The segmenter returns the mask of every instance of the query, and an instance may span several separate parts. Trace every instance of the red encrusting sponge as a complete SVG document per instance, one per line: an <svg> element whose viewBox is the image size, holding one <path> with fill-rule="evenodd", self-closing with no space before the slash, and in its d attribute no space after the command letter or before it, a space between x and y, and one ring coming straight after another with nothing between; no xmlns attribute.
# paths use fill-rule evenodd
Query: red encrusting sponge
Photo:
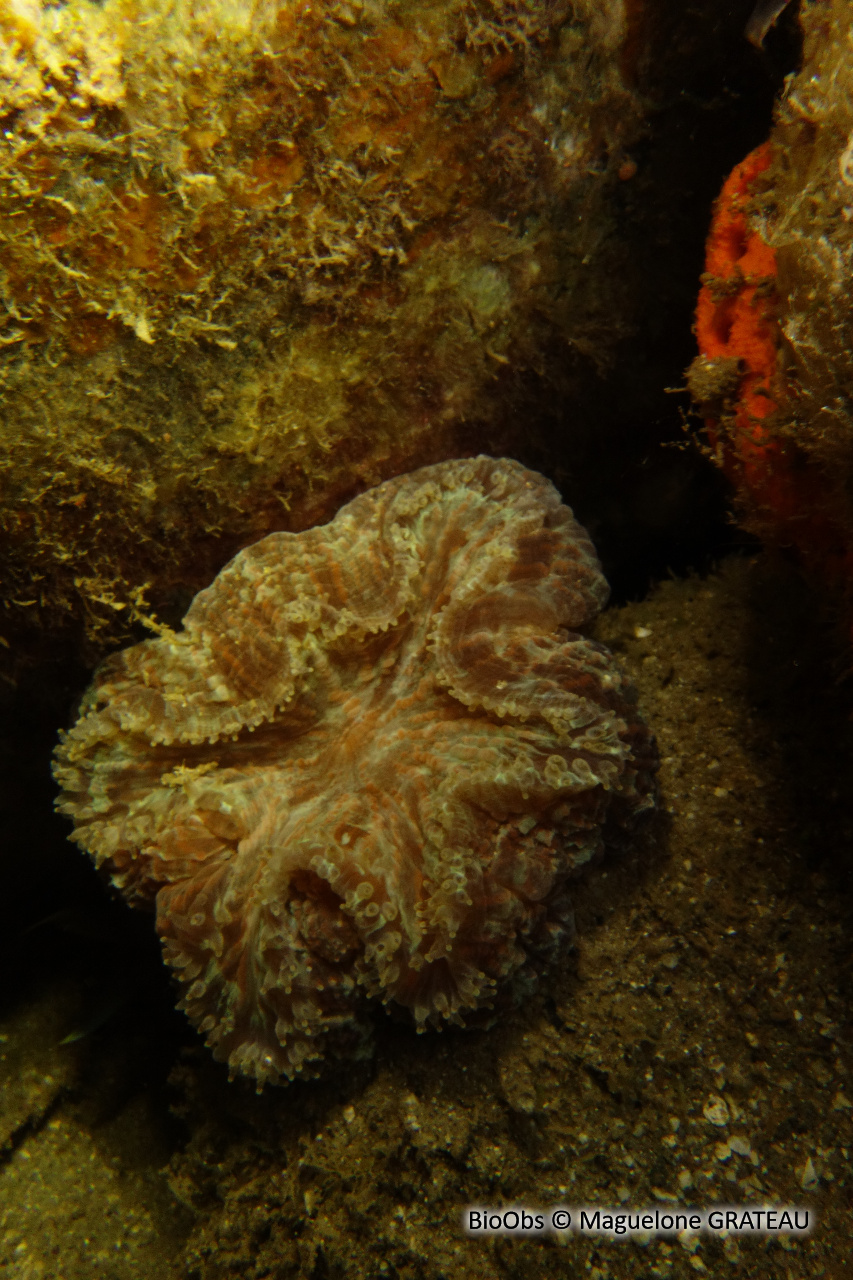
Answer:
<svg viewBox="0 0 853 1280"><path fill-rule="evenodd" d="M834 515L833 485L823 467L798 444L790 410L793 391L777 359L783 340L780 322L784 307L777 290L776 252L750 223L749 208L759 175L768 169L774 156L769 141L754 150L732 170L716 203L706 247L706 268L697 304L695 330L704 368L719 360L739 361L736 395L724 417L706 417L706 426L718 460L736 489L744 522L769 542L796 548L805 566L850 591L853 581L853 536Z"/></svg>

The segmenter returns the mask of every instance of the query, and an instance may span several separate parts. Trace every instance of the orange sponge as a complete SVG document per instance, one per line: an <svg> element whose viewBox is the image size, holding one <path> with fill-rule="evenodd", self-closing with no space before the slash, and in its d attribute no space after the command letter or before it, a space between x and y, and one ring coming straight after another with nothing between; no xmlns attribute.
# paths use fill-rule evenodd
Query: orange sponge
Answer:
<svg viewBox="0 0 853 1280"><path fill-rule="evenodd" d="M796 547L805 565L848 586L853 583L853 550L834 515L831 479L797 442L796 433L786 409L786 380L777 360L782 341L779 319L783 306L776 289L776 255L749 219L749 209L758 178L773 161L771 143L762 144L737 165L727 179L716 203L706 249L706 270L698 300L695 329L702 363L711 368L720 360L737 369L737 392L729 412L705 421L718 460L735 487L745 523L769 542Z"/></svg>

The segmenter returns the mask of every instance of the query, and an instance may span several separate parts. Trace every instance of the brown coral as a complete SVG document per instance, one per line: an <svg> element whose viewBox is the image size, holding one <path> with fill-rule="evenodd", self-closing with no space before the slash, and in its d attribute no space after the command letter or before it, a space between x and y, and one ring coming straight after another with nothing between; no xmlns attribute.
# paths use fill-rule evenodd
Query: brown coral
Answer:
<svg viewBox="0 0 853 1280"><path fill-rule="evenodd" d="M260 1082L315 1073L324 1053L359 1055L368 1039L367 995L405 1007L421 1029L493 1006L496 996L517 996L572 931L565 880L600 848L604 820L623 822L651 804L654 748L627 686L604 647L575 633L603 604L608 593L591 544L549 481L511 461L482 457L432 466L382 484L346 505L329 525L298 534L274 533L237 556L192 604L180 634L168 634L116 654L101 667L76 724L56 751L61 810L75 820L74 836L131 901L155 901L165 956L184 986L182 1005L218 1057Z"/></svg>

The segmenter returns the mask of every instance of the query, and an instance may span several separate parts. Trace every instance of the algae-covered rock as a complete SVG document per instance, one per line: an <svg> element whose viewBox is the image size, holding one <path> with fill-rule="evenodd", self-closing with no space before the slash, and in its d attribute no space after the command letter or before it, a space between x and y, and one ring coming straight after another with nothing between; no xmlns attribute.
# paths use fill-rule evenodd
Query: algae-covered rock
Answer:
<svg viewBox="0 0 853 1280"><path fill-rule="evenodd" d="M736 485L742 521L768 541L796 547L805 565L848 593L853 575L853 8L850 0L811 0L800 7L803 42L802 69L787 79L769 140L738 165L726 183L715 210L697 316L700 355L689 371L690 388L700 410L712 420L711 433L718 457ZM713 379L729 381L722 396L713 391Z"/></svg>
<svg viewBox="0 0 853 1280"><path fill-rule="evenodd" d="M774 157L765 209L758 211L757 226L776 254L784 365L790 402L787 411L796 428L797 440L822 463L834 468L842 457L848 478L853 468L853 246L853 4L848 0L813 0L801 8L804 43L803 66L780 101L772 143Z"/></svg>
<svg viewBox="0 0 853 1280"><path fill-rule="evenodd" d="M565 391L582 366L603 362L622 329L622 280L607 198L639 122L637 103L619 71L626 27L621 0L422 0L405 4L287 0L80 0L44 7L36 0L7 0L0 9L0 415L2 426L3 595L9 636L31 623L48 630L76 618L100 644L115 639L147 601L158 610L198 589L237 547L275 528L300 528L331 513L345 496L418 463L495 444L523 426L533 401Z"/></svg>

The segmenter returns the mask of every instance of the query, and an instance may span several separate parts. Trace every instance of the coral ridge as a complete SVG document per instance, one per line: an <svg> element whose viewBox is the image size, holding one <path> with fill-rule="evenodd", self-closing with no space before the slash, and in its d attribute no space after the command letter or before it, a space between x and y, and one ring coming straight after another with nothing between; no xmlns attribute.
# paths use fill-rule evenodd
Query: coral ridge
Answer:
<svg viewBox="0 0 853 1280"><path fill-rule="evenodd" d="M578 633L606 601L607 589L590 542L549 481L511 461L483 457L428 467L379 486L347 504L329 524L299 534L275 533L239 554L193 602L181 632L143 642L106 660L56 755L61 810L75 821L74 837L132 903L154 902L165 955L182 983L182 1005L219 1057L260 1082L316 1073L324 1058L364 1054L369 1040L368 997L408 1010L419 1028L470 1021L522 993L572 936L566 880L601 848L604 823L617 827L651 804L655 752L629 687L602 646Z"/></svg>

